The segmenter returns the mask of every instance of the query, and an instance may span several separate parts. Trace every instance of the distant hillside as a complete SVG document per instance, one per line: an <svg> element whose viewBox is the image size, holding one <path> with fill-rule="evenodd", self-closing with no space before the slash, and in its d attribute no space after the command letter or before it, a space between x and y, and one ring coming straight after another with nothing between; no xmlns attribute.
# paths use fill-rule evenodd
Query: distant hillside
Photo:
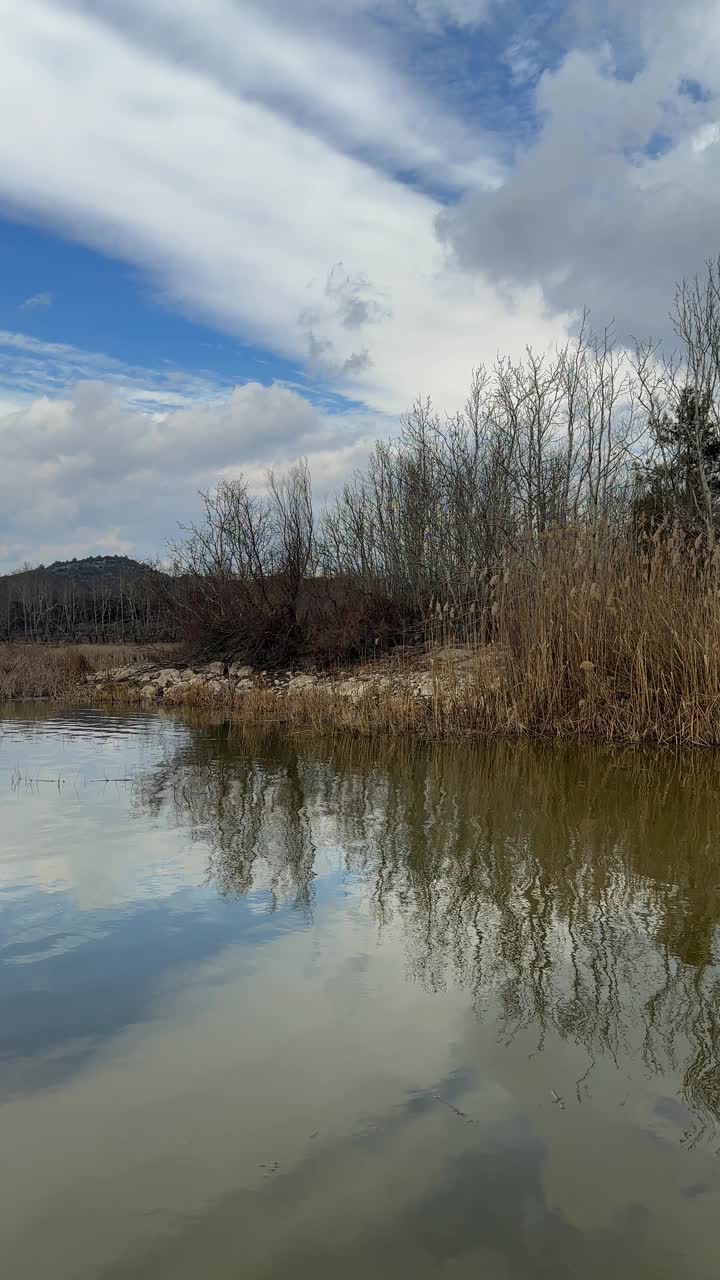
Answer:
<svg viewBox="0 0 720 1280"><path fill-rule="evenodd" d="M155 641L175 638L175 622L168 592L169 578L164 573L126 556L99 555L26 568L0 577L0 640L89 641Z"/></svg>
<svg viewBox="0 0 720 1280"><path fill-rule="evenodd" d="M144 576L149 572L154 572L145 565L127 556L111 555L99 555L65 561L58 561L46 566L39 566L34 572L46 574L54 578L86 585L102 581L106 583L123 581Z"/></svg>
<svg viewBox="0 0 720 1280"><path fill-rule="evenodd" d="M147 576L155 576L159 573L131 557L116 555L99 555L54 562L48 565L33 566L3 577L28 581L34 579L52 580L53 584L59 586L73 585L83 588L91 588L101 584L112 589Z"/></svg>

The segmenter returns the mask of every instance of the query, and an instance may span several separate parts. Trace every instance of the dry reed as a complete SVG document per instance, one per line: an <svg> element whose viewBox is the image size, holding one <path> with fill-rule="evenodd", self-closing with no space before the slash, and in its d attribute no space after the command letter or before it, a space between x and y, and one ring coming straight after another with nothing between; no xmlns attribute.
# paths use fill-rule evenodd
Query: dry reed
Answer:
<svg viewBox="0 0 720 1280"><path fill-rule="evenodd" d="M61 700L77 697L86 676L94 672L109 670L125 665L157 660L161 654L172 651L173 646L97 645L79 645L57 646L38 644L0 644L0 701L46 698Z"/></svg>
<svg viewBox="0 0 720 1280"><path fill-rule="evenodd" d="M463 610L455 604L434 604L429 653L424 657L431 676L426 697L415 692L417 657L393 668L394 679L381 679L383 667L349 690L346 677L295 691L258 688L241 693L211 691L201 684L164 702L201 709L221 706L228 718L247 724L283 724L289 727L362 735L377 733L443 738L496 735L569 738L676 746L720 746L720 557L677 533L658 531L626 544L600 536L597 531L556 533L537 549L535 568L529 570L527 554L500 573L483 577L475 600ZM37 649L5 651L0 661L0 692L7 696L65 695L92 655L90 647L80 650L43 650L38 668ZM141 691L123 686L90 695L108 701L142 701ZM22 675L24 662L39 669L32 676ZM117 654L102 651L108 667L117 661Z"/></svg>
<svg viewBox="0 0 720 1280"><path fill-rule="evenodd" d="M469 735L547 736L670 746L720 746L720 558L676 532L659 531L621 545L607 537L577 530L545 539L531 572L525 559L484 581L476 601L462 614L453 603L434 608L443 632L436 634L428 656L433 679L431 697L419 698L410 689L387 688L371 679L355 698L343 696L331 684L283 696L257 690L235 701L230 713L249 722L268 721L360 734L383 732L446 738ZM454 638L459 661L442 660ZM470 652L456 646L459 636L470 641Z"/></svg>

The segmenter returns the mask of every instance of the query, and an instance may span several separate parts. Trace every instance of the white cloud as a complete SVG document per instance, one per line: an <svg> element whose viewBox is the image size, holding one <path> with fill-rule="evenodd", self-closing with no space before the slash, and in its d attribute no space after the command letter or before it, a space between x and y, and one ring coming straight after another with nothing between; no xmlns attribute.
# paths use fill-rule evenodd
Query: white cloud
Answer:
<svg viewBox="0 0 720 1280"><path fill-rule="evenodd" d="M53 302L53 295L49 292L42 292L31 296L24 300L20 306L20 310L32 310L49 308Z"/></svg>
<svg viewBox="0 0 720 1280"><path fill-rule="evenodd" d="M436 29L446 24L463 28L479 25L486 20L492 7L493 0L410 0L411 7L426 24Z"/></svg>
<svg viewBox="0 0 720 1280"><path fill-rule="evenodd" d="M127 364L103 353L86 351L69 344L42 340L20 332L0 330L0 379L6 399L0 402L0 413L16 408L42 395L59 396L79 382L100 381L109 384L140 408L169 409L214 399L232 388L231 382L224 383L214 374L175 369L155 370Z"/></svg>
<svg viewBox="0 0 720 1280"><path fill-rule="evenodd" d="M309 310L326 308L327 273L341 260L351 278L366 277L387 301L390 315L380 324L349 330L336 313L314 335L342 390L383 411L398 412L422 391L450 407L462 400L470 367L503 347L516 351L528 340L545 345L564 325L546 316L540 290L517 285L511 298L447 266L434 229L439 203L389 175L381 161L398 155L430 177L495 180L482 132L462 126L429 97L424 103L399 72L329 40L312 53L290 18L273 26L271 38L259 7L212 0L212 15L185 0L171 8L188 51L182 62L158 34L158 19L171 12L164 0L137 7L131 41L87 13L39 0L1 0L0 89L7 111L21 109L24 128L0 135L0 191L20 209L31 210L97 247L142 265L181 306L241 336L299 361L308 358L308 333L298 319ZM256 64L241 53L246 40L267 72L267 90L249 80ZM284 115L280 90L287 82L294 99Z"/></svg>
<svg viewBox="0 0 720 1280"><path fill-rule="evenodd" d="M2 540L11 551L86 536L155 551L189 509L195 488L244 466L256 480L267 462L310 453L320 489L340 479L363 456L369 437L422 392L452 411L463 399L471 366L531 344L544 347L565 336L585 301L600 325L615 315L620 333L655 331L664 324L673 280L719 249L716 212L720 198L720 19L710 0L567 1L561 29L567 48L548 57L541 20L507 22L498 57L539 127L524 136L513 163L476 114L465 113L457 84L443 91L449 60L431 85L415 75L412 41L455 27L454 46L507 7L483 0L116 0L0 0L0 101L6 119L20 115L23 128L0 131L0 195L6 206L143 269L181 310L287 358L368 409L353 417L307 404L300 371L296 387L227 387L205 373L158 373L19 334L0 334L3 400L23 401L15 414L0 405L0 439L9 462L0 489L12 517Z"/></svg>
<svg viewBox="0 0 720 1280"><path fill-rule="evenodd" d="M143 556L161 553L168 538L177 534L177 525L197 514L197 491L243 472L252 484L261 485L268 464L286 465L303 453L310 459L316 494L320 500L364 460L373 438L395 424L361 412L329 413L286 387L251 384L234 388L227 396L154 415L130 402L110 383L84 382L63 399L40 398L0 417L0 509L3 514L3 543L0 547L0 569L10 569L25 561L46 563L54 559L113 550Z"/></svg>
<svg viewBox="0 0 720 1280"><path fill-rule="evenodd" d="M535 105L542 126L532 144L518 153L516 165L496 190L470 193L458 206L442 211L439 224L461 267L501 282L537 283L552 310L587 304L599 326L615 318L618 337L670 337L669 312L675 280L702 270L704 259L720 252L717 212L720 195L720 12L709 0L691 0L680 6L669 0L640 0L632 5L611 0L604 5L574 5L582 47L572 48L554 70L544 72L537 82Z"/></svg>
<svg viewBox="0 0 720 1280"><path fill-rule="evenodd" d="M346 23L334 31L326 21L317 21L316 5L270 6L263 0L202 0L92 0L71 0L76 8L100 18L139 49L168 64L176 61L236 98L263 105L302 124L303 130L330 141L337 149L354 154L358 149L377 163L394 164L464 189L470 183L490 181L497 173L492 136L449 112L435 93L428 93L398 70L398 60L383 56L377 41L366 45L368 29ZM467 14L481 7L473 0L412 0L411 11L423 10L432 21L452 11ZM387 3L371 6L380 14L404 12L406 5ZM392 27L384 26L385 44L392 40Z"/></svg>

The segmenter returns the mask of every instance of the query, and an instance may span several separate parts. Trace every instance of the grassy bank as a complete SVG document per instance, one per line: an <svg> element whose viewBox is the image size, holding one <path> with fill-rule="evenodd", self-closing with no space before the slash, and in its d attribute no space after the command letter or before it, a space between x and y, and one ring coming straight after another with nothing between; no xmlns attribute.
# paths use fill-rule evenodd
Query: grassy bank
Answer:
<svg viewBox="0 0 720 1280"><path fill-rule="evenodd" d="M172 685L149 686L147 673L116 684L111 676L100 686L86 686L87 671L151 661L166 668L173 660L172 650L15 647L0 651L0 697L18 699L38 696L196 708L222 707L229 717L249 724L276 723L323 732L409 734L443 738L490 735L569 738L669 746L720 746L720 557L678 535L657 532L638 543L620 544L574 533L545 541L531 570L525 561L479 582L475 600L463 611L455 601L437 602L427 623L428 645L358 666L317 673L302 683L264 671L239 682L217 673Z"/></svg>
<svg viewBox="0 0 720 1280"><path fill-rule="evenodd" d="M572 531L565 536L556 532L539 547L535 565L528 567L526 560L478 583L475 601L463 611L453 599L436 603L427 624L428 644L422 656L369 664L349 680L347 671L300 690L257 687L242 691L196 688L164 699L197 706L223 702L231 716L249 722L277 722L324 731L429 735L438 738L487 735L569 738L669 746L720 746L720 556L678 534L662 530L625 544Z"/></svg>
<svg viewBox="0 0 720 1280"><path fill-rule="evenodd" d="M172 646L100 645L74 645L60 646L37 644L0 644L0 702L39 698L61 700L77 698L87 675L94 672L109 671L122 666L157 660L174 653Z"/></svg>

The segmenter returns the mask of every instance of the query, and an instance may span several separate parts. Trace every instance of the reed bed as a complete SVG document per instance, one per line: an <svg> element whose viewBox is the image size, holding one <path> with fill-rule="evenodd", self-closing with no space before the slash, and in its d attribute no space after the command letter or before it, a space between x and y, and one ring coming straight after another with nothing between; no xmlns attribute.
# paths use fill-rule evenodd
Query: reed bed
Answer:
<svg viewBox="0 0 720 1280"><path fill-rule="evenodd" d="M375 734L410 735L443 739L473 736L551 737L680 747L720 745L720 555L675 531L657 530L632 540L605 539L594 532L556 532L539 546L533 566L526 553L494 575L481 575L474 600L461 607L456 599L434 603L427 624L427 649L355 670L347 668L302 690L259 687L238 693L200 685L164 699L164 704L206 710L219 708L233 722L365 736ZM0 650L0 697L73 696L87 671L159 656L156 649L45 649L31 646ZM84 692L97 701L142 702L142 690L125 685ZM424 694L418 693L418 678L424 679Z"/></svg>
<svg viewBox="0 0 720 1280"><path fill-rule="evenodd" d="M25 643L0 645L0 701L16 701L46 698L61 700L77 698L87 674L166 658L175 648L168 645L75 645L59 646Z"/></svg>
<svg viewBox="0 0 720 1280"><path fill-rule="evenodd" d="M388 688L370 678L356 697L342 696L332 684L281 696L256 690L235 701L230 713L247 721L280 721L290 725L360 734L417 734L438 738L489 735L569 738L669 746L720 746L720 556L677 531L657 530L625 543L599 537L597 533L557 532L540 546L536 564L529 569L526 556L480 583L475 600L463 610L454 602L436 603L428 627L427 667L432 674L432 696L416 697L410 680L406 689Z"/></svg>

